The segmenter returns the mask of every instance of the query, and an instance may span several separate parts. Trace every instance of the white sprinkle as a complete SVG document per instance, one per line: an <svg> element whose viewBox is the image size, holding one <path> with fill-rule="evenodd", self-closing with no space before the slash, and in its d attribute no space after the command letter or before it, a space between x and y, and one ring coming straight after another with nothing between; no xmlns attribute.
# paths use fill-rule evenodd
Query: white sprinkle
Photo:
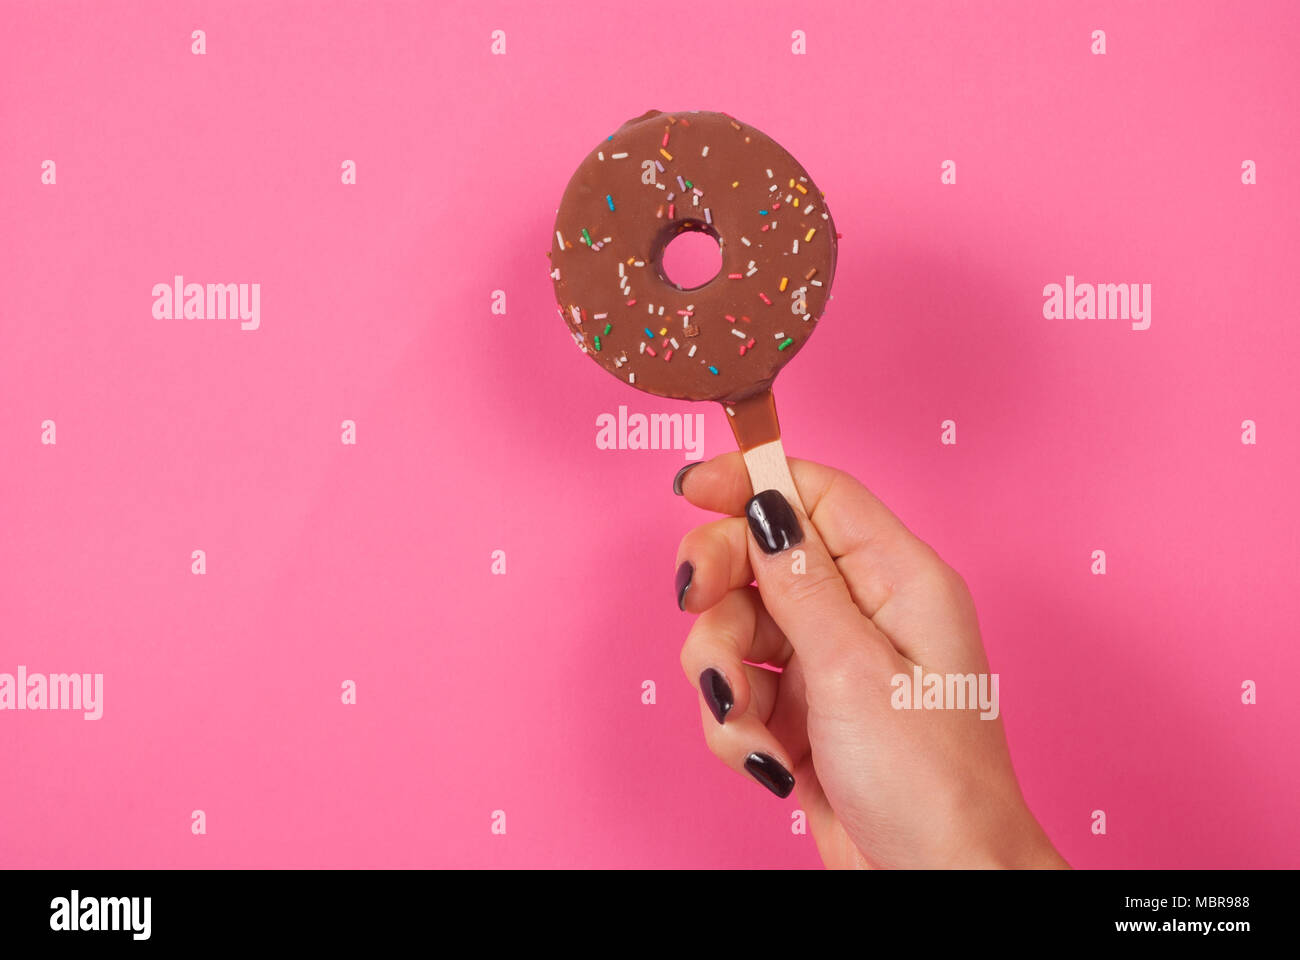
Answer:
<svg viewBox="0 0 1300 960"><path fill-rule="evenodd" d="M658 314L659 316L663 316L665 307L661 305L658 310Z"/></svg>
<svg viewBox="0 0 1300 960"><path fill-rule="evenodd" d="M785 337L785 332L779 332L774 335L774 339L780 340Z"/></svg>
<svg viewBox="0 0 1300 960"><path fill-rule="evenodd" d="M732 334L738 337L743 340L746 339L746 334L742 331L733 327L730 331Z"/></svg>
<svg viewBox="0 0 1300 960"><path fill-rule="evenodd" d="M560 279L560 269L557 267L552 271L551 276L553 279L558 280Z"/></svg>
<svg viewBox="0 0 1300 960"><path fill-rule="evenodd" d="M800 176L799 179L802 182L808 182L806 176Z"/></svg>
<svg viewBox="0 0 1300 960"><path fill-rule="evenodd" d="M823 285L821 281L817 280L812 280L811 283L814 286L820 287Z"/></svg>
<svg viewBox="0 0 1300 960"><path fill-rule="evenodd" d="M697 195L692 197L693 206L699 206L699 196Z"/></svg>
<svg viewBox="0 0 1300 960"><path fill-rule="evenodd" d="M692 357L695 355L697 347L693 343L688 352L688 357Z"/></svg>
<svg viewBox="0 0 1300 960"><path fill-rule="evenodd" d="M646 263L642 260L634 260L634 266L643 267Z"/></svg>
<svg viewBox="0 0 1300 960"><path fill-rule="evenodd" d="M623 152L619 153L615 153L611 154L611 159L622 159L627 157L629 153Z"/></svg>
<svg viewBox="0 0 1300 960"><path fill-rule="evenodd" d="M730 406L723 406L729 416L734 417L735 415L734 409Z"/></svg>
<svg viewBox="0 0 1300 960"><path fill-rule="evenodd" d="M750 268L746 274L747 277L752 275L757 272L756 268Z"/></svg>
<svg viewBox="0 0 1300 960"><path fill-rule="evenodd" d="M656 182L658 183L655 184L657 188L661 190L666 190L665 186L661 183Z"/></svg>
<svg viewBox="0 0 1300 960"><path fill-rule="evenodd" d="M778 186L776 184L772 184L769 188L769 192L774 192L778 190Z"/></svg>
<svg viewBox="0 0 1300 960"><path fill-rule="evenodd" d="M703 149L702 153L702 157L708 157L709 147L706 145Z"/></svg>
<svg viewBox="0 0 1300 960"><path fill-rule="evenodd" d="M644 355L645 352L646 344L644 340L639 341L639 352Z"/></svg>
<svg viewBox="0 0 1300 960"><path fill-rule="evenodd" d="M628 382L631 383L635 383L635 373L630 371Z"/></svg>
<svg viewBox="0 0 1300 960"><path fill-rule="evenodd" d="M675 192L669 192L666 197L666 200L671 202L675 196Z"/></svg>
<svg viewBox="0 0 1300 960"><path fill-rule="evenodd" d="M754 268L756 263L754 260L750 260L747 265L750 268Z"/></svg>
<svg viewBox="0 0 1300 960"><path fill-rule="evenodd" d="M575 324L581 325L581 317L579 309L577 306L571 306L571 312L573 320Z"/></svg>
<svg viewBox="0 0 1300 960"><path fill-rule="evenodd" d="M797 236L793 243L793 247L792 252L794 254L798 254L799 242Z"/></svg>
<svg viewBox="0 0 1300 960"><path fill-rule="evenodd" d="M607 243L612 241L612 237L608 236L607 236L602 239L601 243Z"/></svg>
<svg viewBox="0 0 1300 960"><path fill-rule="evenodd" d="M751 243L746 237L742 236L741 241L747 246L751 246Z"/></svg>
<svg viewBox="0 0 1300 960"><path fill-rule="evenodd" d="M598 151L598 159L602 161L605 159L603 152L604 151Z"/></svg>
<svg viewBox="0 0 1300 960"><path fill-rule="evenodd" d="M557 228L556 234L557 240L560 247L562 250L564 247L564 242L561 233Z"/></svg>
<svg viewBox="0 0 1300 960"><path fill-rule="evenodd" d="M647 313L653 315L654 309L653 304L647 303Z"/></svg>
<svg viewBox="0 0 1300 960"><path fill-rule="evenodd" d="M787 194L785 197L784 202L788 204L792 202L792 198L793 199L791 194Z"/></svg>
<svg viewBox="0 0 1300 960"><path fill-rule="evenodd" d="M673 348L675 350L679 348L679 342L674 338L669 338L669 341Z"/></svg>
<svg viewBox="0 0 1300 960"><path fill-rule="evenodd" d="M711 212L710 208L705 207L705 213L706 223L712 224Z"/></svg>
<svg viewBox="0 0 1300 960"><path fill-rule="evenodd" d="M769 168L765 170L767 174L770 180L773 178L773 174L772 170Z"/></svg>
<svg viewBox="0 0 1300 960"><path fill-rule="evenodd" d="M696 187L692 187L693 192L697 195L701 195L702 197L703 191L701 188Z"/></svg>
<svg viewBox="0 0 1300 960"><path fill-rule="evenodd" d="M804 208L805 214L810 214L814 210L814 205L810 204Z"/></svg>
<svg viewBox="0 0 1300 960"><path fill-rule="evenodd" d="M828 213L824 212L821 215L824 220L829 218L828 217Z"/></svg>
<svg viewBox="0 0 1300 960"><path fill-rule="evenodd" d="M625 269L624 264L621 260L618 264L618 271L621 278L625 275Z"/></svg>
<svg viewBox="0 0 1300 960"><path fill-rule="evenodd" d="M597 320L601 320L607 318L607 313L599 313L593 315L593 319Z"/></svg>

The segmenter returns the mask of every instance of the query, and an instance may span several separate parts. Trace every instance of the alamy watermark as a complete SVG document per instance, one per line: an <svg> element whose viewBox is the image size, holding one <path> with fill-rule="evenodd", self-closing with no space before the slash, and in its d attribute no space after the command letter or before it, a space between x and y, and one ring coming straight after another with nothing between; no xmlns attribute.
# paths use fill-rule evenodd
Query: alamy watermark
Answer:
<svg viewBox="0 0 1300 960"><path fill-rule="evenodd" d="M999 674L950 674L924 673L921 666L915 665L911 676L900 673L891 677L891 704L895 710L920 709L979 710L982 719L996 719L999 715Z"/></svg>

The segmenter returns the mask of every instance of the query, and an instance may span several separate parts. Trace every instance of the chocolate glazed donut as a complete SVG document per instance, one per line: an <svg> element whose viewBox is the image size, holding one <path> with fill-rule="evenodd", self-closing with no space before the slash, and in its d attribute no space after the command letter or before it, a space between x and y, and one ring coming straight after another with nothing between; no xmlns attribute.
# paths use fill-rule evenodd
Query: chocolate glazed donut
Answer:
<svg viewBox="0 0 1300 960"><path fill-rule="evenodd" d="M606 370L635 387L665 398L721 401L734 416L745 401L771 406L770 386L777 372L805 343L826 305L836 262L836 232L821 193L801 165L771 137L720 112L649 112L622 125L583 160L566 187L557 215L551 253L552 276L560 312L579 347ZM682 231L701 231L717 239L721 250L722 271L702 286L684 289L667 279L662 266L663 250Z"/></svg>

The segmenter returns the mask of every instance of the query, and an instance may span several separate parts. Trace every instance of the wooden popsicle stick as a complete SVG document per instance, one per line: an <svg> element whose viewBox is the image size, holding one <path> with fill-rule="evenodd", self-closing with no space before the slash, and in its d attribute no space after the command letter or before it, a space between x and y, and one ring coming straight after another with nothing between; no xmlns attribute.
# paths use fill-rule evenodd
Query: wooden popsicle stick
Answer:
<svg viewBox="0 0 1300 960"><path fill-rule="evenodd" d="M725 404L729 421L746 464L754 494L771 489L778 490L791 504L807 515L792 478L780 438L780 428L773 396L770 387L746 399L732 404Z"/></svg>
<svg viewBox="0 0 1300 960"><path fill-rule="evenodd" d="M779 438L742 452L755 494L772 488L778 491L794 506L801 512L807 515L794 483L783 448L781 440Z"/></svg>

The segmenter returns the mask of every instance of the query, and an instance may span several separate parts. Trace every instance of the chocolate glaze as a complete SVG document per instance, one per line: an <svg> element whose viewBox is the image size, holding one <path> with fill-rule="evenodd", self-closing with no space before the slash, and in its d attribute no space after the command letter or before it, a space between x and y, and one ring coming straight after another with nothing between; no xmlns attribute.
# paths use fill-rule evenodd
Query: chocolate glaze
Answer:
<svg viewBox="0 0 1300 960"><path fill-rule="evenodd" d="M780 429L772 391L769 386L759 392L742 400L725 404L729 422L740 450L746 452L756 447L780 438Z"/></svg>
<svg viewBox="0 0 1300 960"><path fill-rule="evenodd" d="M582 161L562 196L550 256L559 310L581 349L612 374L644 391L666 397L738 404L730 418L743 450L763 441L754 438L777 430L769 389L777 371L801 349L826 306L836 263L836 233L821 193L801 165L773 139L723 113L651 111L625 123ZM666 279L661 253L673 237L686 229L707 232L720 242L721 273L701 287L682 289ZM740 412L738 401L756 400Z"/></svg>

